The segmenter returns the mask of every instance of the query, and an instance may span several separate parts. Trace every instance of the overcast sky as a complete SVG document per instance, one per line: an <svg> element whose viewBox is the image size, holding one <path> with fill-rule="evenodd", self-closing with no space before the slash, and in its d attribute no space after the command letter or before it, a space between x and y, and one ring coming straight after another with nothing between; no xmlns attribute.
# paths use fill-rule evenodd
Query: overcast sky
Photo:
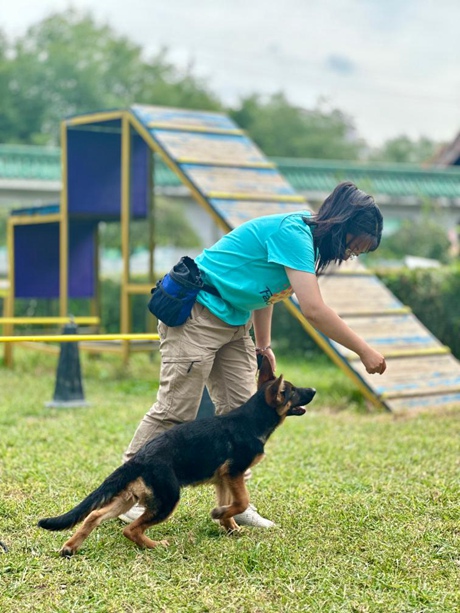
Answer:
<svg viewBox="0 0 460 613"><path fill-rule="evenodd" d="M325 99L326 108L339 108L352 117L359 135L374 146L403 133L415 139L424 135L436 140L450 141L460 129L460 0L125 0L0 0L0 28L11 38L22 35L28 27L53 12L62 11L69 7L89 10L102 23L109 23L116 31L143 46L148 55L166 46L170 61L179 66L193 63L193 73L206 79L210 89L228 104L236 103L241 97L253 93L267 94L283 91L291 103L308 108L315 106L319 99Z"/></svg>

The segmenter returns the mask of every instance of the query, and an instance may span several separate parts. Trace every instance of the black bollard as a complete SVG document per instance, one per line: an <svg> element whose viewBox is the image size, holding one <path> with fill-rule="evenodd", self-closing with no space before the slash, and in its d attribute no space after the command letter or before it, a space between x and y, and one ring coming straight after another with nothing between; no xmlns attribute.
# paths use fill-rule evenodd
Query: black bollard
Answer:
<svg viewBox="0 0 460 613"><path fill-rule="evenodd" d="M78 342L61 342L55 389L52 402L45 403L47 407L59 407L64 408L88 406L84 396L81 373ZM65 325L62 332L64 334L77 334L77 327L74 322Z"/></svg>

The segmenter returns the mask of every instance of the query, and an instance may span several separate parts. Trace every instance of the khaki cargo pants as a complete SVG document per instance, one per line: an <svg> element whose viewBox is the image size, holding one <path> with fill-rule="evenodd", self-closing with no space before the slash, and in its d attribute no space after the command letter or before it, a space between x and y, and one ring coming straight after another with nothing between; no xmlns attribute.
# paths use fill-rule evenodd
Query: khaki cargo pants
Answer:
<svg viewBox="0 0 460 613"><path fill-rule="evenodd" d="M256 379L257 363L254 344L249 333L252 322L242 326L230 326L215 316L203 305L196 303L189 318L184 325L177 327L168 327L160 321L158 326L161 358L160 383L156 401L142 419L124 456L125 461L132 457L145 443L175 425L196 419L205 385L207 387L218 414L223 414L243 404L256 390Z"/></svg>

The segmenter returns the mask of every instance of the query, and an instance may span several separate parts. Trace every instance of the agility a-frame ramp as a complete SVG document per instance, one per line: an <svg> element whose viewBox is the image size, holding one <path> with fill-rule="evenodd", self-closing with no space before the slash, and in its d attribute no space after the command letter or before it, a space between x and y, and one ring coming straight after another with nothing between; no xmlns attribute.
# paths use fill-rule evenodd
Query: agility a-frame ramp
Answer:
<svg viewBox="0 0 460 613"><path fill-rule="evenodd" d="M131 294L148 293L148 287L136 284L129 275L129 221L133 218L151 219L152 175L153 152L159 155L189 189L192 195L224 231L228 231L248 219L267 214L307 209L308 205L241 129L225 114L141 105L134 105L126 109L82 115L64 120L61 131L63 179L63 190L59 211L53 219L59 226L59 267L54 269L53 281L59 292L61 315L67 315L68 296L82 291L79 287L72 290L69 273L76 264L70 244L74 225L89 223L91 235L93 222L118 218L121 222L123 266L121 297L121 333L129 333L129 298ZM339 367L350 377L371 403L399 412L422 408L436 409L440 407L460 403L460 364L451 354L385 287L380 281L354 261L320 278L321 289L327 303L358 333L387 357L388 370L383 376L368 376L356 355L318 333L303 316L294 297L285 303L304 328ZM80 275L85 268L89 276L96 265L93 257L90 261L77 263ZM90 295L95 283L88 284ZM50 265L43 263L43 268L50 271ZM154 268L152 252L150 273Z"/></svg>
<svg viewBox="0 0 460 613"><path fill-rule="evenodd" d="M286 304L305 329L333 360L356 384L368 400L377 405L399 412L421 408L434 408L460 403L460 364L451 354L421 323L376 277L355 261L339 267L320 279L321 290L326 301L357 333L386 356L388 368L384 376L368 375L357 355L329 340L313 328L301 313L295 296ZM135 118L133 124L189 188L196 199L215 219L223 230L230 230L246 220L262 215L308 208L305 198L299 196L250 139L226 115L154 107L134 106L131 110Z"/></svg>

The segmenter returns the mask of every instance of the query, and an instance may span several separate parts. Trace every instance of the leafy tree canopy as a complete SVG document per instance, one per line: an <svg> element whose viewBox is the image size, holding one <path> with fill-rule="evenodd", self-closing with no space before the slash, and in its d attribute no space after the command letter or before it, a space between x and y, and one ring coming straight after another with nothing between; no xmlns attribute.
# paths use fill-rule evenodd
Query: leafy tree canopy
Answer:
<svg viewBox="0 0 460 613"><path fill-rule="evenodd" d="M383 236L381 244L378 250L368 256L370 260L389 259L402 259L407 255L415 256L437 260L444 264L449 263L452 259L450 253L451 246L448 237L444 228L437 224L435 220L424 215L422 219L418 219L404 220L398 230L389 236Z"/></svg>
<svg viewBox="0 0 460 613"><path fill-rule="evenodd" d="M144 59L142 48L124 37L117 35L108 25L98 25L90 14L84 14L70 9L62 13L53 15L30 28L23 37L9 45L4 36L0 37L0 106L7 112L0 124L0 142L39 143L57 142L60 121L66 116L101 109L120 108L136 102L175 105L190 108L221 109L218 99L206 89L205 85L188 73L182 74L168 61L164 49L151 59Z"/></svg>
<svg viewBox="0 0 460 613"><path fill-rule="evenodd" d="M382 161L400 163L407 163L418 164L429 161L435 154L439 148L439 144L423 136L417 140L413 140L402 134L401 136L391 139L385 142L382 148L372 153L369 157L371 161Z"/></svg>
<svg viewBox="0 0 460 613"><path fill-rule="evenodd" d="M293 106L288 102L283 93L277 93L264 102L259 95L253 95L242 100L240 108L230 112L236 122L250 133L252 137L267 155L282 157L305 157L331 159L357 159L363 146L363 142L357 139L351 118L336 109L329 111L324 110L320 104L312 111Z"/></svg>
<svg viewBox="0 0 460 613"><path fill-rule="evenodd" d="M200 238L192 228L185 213L186 204L182 201L157 196L155 202L155 215L154 220L156 246L167 246L180 247L186 249L202 248L203 246ZM145 220L135 220L130 222L130 246L133 251L144 248L149 244L148 225ZM121 249L121 231L119 222L101 224L100 231L101 247Z"/></svg>
<svg viewBox="0 0 460 613"><path fill-rule="evenodd" d="M70 9L53 14L32 26L23 36L11 42L0 30L0 143L58 144L60 122L64 117L96 110L125 107L135 102L210 110L226 110L246 130L268 156L352 159L367 157L365 142L357 138L352 119L337 109L326 109L322 103L309 110L292 105L281 92L267 99L255 94L241 100L236 108L226 109L216 94L209 90L206 83L194 75L191 69L181 71L168 60L167 50L163 49L151 57L146 57L143 48L115 32L110 26L96 22L90 13ZM402 162L419 162L430 158L437 145L427 139L412 142L406 135L386 142L380 150L371 152L370 157L375 160Z"/></svg>

